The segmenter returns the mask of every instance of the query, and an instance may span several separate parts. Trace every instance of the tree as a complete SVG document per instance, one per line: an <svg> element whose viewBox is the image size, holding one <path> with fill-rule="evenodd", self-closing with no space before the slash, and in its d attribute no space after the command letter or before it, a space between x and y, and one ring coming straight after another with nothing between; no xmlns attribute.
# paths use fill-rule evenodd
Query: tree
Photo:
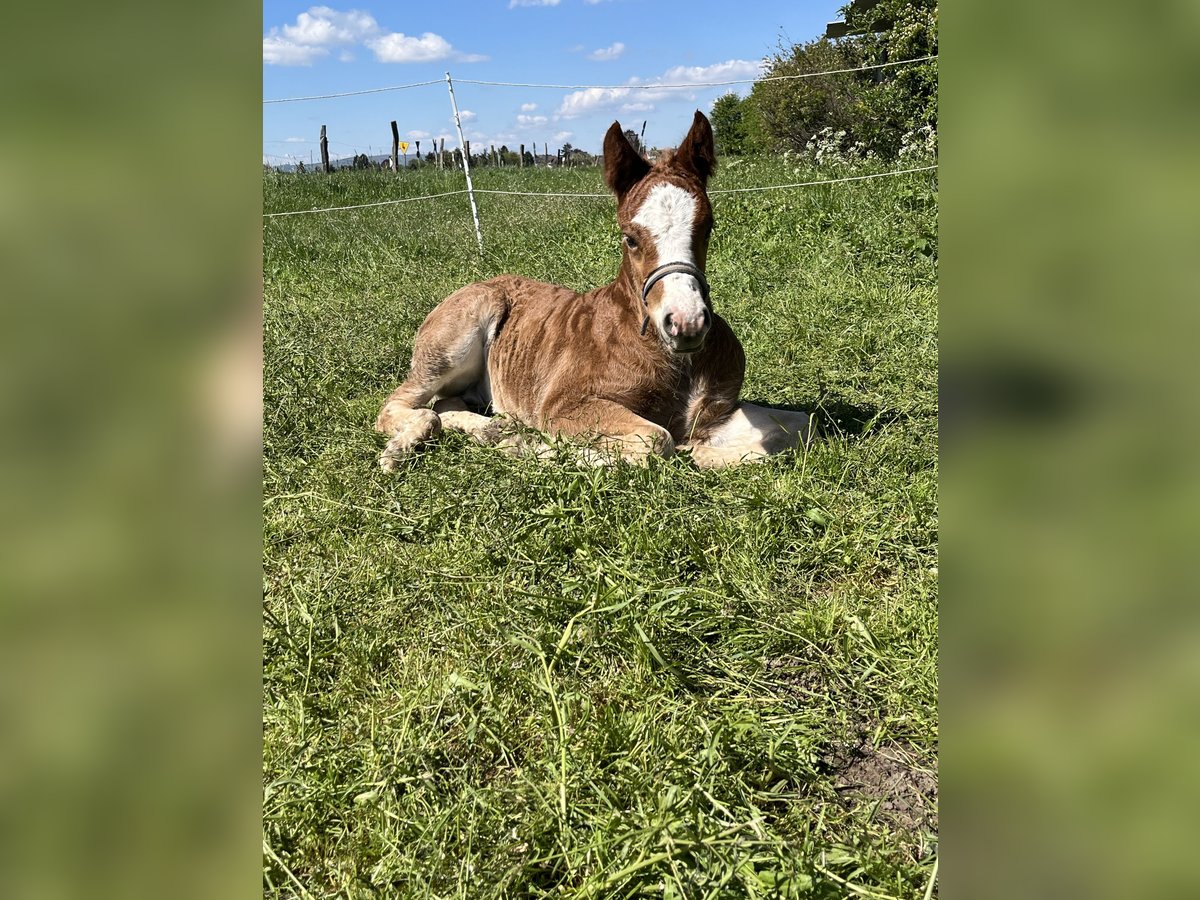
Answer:
<svg viewBox="0 0 1200 900"><path fill-rule="evenodd" d="M750 104L732 91L716 99L711 111L710 118L714 133L717 153L721 155L742 155L750 150L750 140L747 120Z"/></svg>
<svg viewBox="0 0 1200 900"><path fill-rule="evenodd" d="M641 142L636 131L632 129L624 129L624 136L632 147L639 152L642 152Z"/></svg>

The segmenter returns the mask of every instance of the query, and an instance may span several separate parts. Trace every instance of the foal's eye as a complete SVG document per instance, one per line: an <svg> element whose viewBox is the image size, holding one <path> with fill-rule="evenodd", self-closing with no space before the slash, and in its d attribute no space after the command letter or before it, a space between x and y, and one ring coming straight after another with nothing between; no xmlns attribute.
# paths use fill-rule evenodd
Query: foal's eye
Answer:
<svg viewBox="0 0 1200 900"><path fill-rule="evenodd" d="M627 234L623 236L623 240L626 246L633 250L638 249L638 244L636 240L631 236Z"/></svg>

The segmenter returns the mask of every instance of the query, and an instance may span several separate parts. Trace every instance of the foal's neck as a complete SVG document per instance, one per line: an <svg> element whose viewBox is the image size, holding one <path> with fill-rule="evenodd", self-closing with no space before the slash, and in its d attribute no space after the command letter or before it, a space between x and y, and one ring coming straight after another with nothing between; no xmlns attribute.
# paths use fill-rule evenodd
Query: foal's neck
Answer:
<svg viewBox="0 0 1200 900"><path fill-rule="evenodd" d="M621 266L615 279L607 287L610 294L614 299L629 305L640 308L641 304L641 285L635 277L627 255L623 253Z"/></svg>
<svg viewBox="0 0 1200 900"><path fill-rule="evenodd" d="M614 280L590 292L589 295L607 304L627 309L636 316L640 328L643 315L643 306L641 300L641 283L637 280L627 259L623 254L621 266Z"/></svg>

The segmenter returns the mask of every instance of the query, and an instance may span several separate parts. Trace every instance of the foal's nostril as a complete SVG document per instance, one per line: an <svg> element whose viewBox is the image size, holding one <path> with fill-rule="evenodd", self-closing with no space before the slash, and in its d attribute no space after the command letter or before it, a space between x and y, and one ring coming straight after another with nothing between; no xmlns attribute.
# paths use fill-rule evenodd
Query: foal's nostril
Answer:
<svg viewBox="0 0 1200 900"><path fill-rule="evenodd" d="M708 309L704 308L702 316L703 324L703 328L707 329L711 324L711 315Z"/></svg>
<svg viewBox="0 0 1200 900"><path fill-rule="evenodd" d="M664 318L664 325L668 333L672 335L676 333L674 326L673 313L667 312Z"/></svg>

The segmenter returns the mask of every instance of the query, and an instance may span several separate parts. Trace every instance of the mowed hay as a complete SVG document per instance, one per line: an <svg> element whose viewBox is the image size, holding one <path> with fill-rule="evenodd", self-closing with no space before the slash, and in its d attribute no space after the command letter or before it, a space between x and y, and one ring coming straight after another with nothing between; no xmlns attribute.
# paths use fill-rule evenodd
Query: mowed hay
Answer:
<svg viewBox="0 0 1200 900"><path fill-rule="evenodd" d="M922 896L936 862L937 438L936 185L926 173L797 190L713 196L716 226L707 267L715 304L747 348L746 400L810 409L823 432L809 449L751 466L701 473L682 458L590 469L568 452L547 463L513 458L449 433L386 476L374 462L384 440L370 427L383 399L404 375L415 329L440 298L470 281L509 271L586 290L612 279L620 260L612 200L480 196L486 253L479 259L466 196L264 221L264 886L270 895L456 897ZM461 189L462 173L428 171L264 177L264 212L347 205ZM476 186L506 190L603 192L599 169L476 171ZM722 165L713 190L838 176L766 160Z"/></svg>

